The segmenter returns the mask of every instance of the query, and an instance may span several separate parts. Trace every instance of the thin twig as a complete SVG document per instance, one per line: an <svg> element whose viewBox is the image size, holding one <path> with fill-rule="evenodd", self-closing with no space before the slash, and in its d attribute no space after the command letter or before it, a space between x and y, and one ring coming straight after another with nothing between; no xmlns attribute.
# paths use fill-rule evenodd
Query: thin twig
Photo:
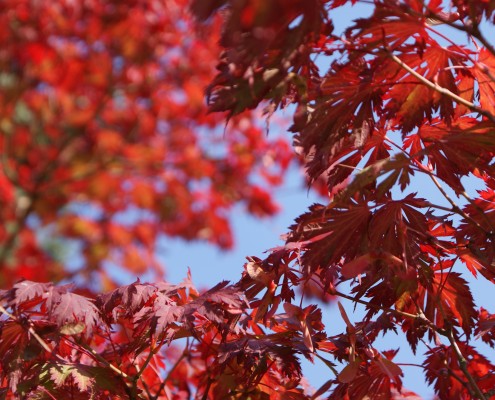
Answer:
<svg viewBox="0 0 495 400"><path fill-rule="evenodd" d="M176 368L177 368L180 363L189 353L189 346L187 343L181 355L176 361L167 374L167 375L163 380L160 385L155 395L152 399L153 400L157 400L159 397L171 375Z"/></svg>
<svg viewBox="0 0 495 400"><path fill-rule="evenodd" d="M378 310L386 312L393 313L409 318L417 319L418 318L423 319L420 314L412 314L394 309L389 308L380 306L348 295L339 291L334 289L327 292L322 284L313 277L309 278L318 286L319 286L322 291L330 294L331 295L335 295L360 304L377 309Z"/></svg>
<svg viewBox="0 0 495 400"><path fill-rule="evenodd" d="M43 349L48 352L62 359L61 356L54 354L53 350L44 339L39 336L31 325L27 329L30 334L35 338ZM0 312L7 316L8 317L12 320L16 322L19 322L18 318L12 314L7 311L1 304L0 307Z"/></svg>
<svg viewBox="0 0 495 400"><path fill-rule="evenodd" d="M467 361L463 355L454 337L452 328L447 336L458 359L459 365L464 374L468 380L473 391L477 398L481 400L486 400L486 398L481 390L478 386L475 380L469 371L467 367Z"/></svg>
<svg viewBox="0 0 495 400"><path fill-rule="evenodd" d="M449 322L448 329L441 329L433 325L433 329L439 334L447 338L451 344L451 346L456 354L460 367L463 373L469 382L469 386L465 386L470 393L473 398L477 398L481 400L486 400L486 398L481 391L473 377L467 368L467 361L463 355L456 341L454 336L454 332L451 324ZM449 321L448 317L440 300L439 295L435 296L435 300L438 306L438 309L444 321ZM455 375L449 365L449 370L453 376Z"/></svg>
<svg viewBox="0 0 495 400"><path fill-rule="evenodd" d="M491 233L484 228L475 220L470 216L463 211L457 204L448 194L442 186L434 174L430 171L429 171L420 164L417 164L424 168L417 168L413 169L418 172L424 173L429 176L432 181L441 193L445 198L453 207L450 209L441 208L440 206L434 206L437 208L452 212L460 215L468 221L472 223L483 232L487 234Z"/></svg>
<svg viewBox="0 0 495 400"><path fill-rule="evenodd" d="M424 369L426 368L424 366L420 364L408 363L396 363L396 365L401 366L405 366L418 367Z"/></svg>
<svg viewBox="0 0 495 400"><path fill-rule="evenodd" d="M104 364L116 373L121 376L125 379L131 381L133 377L131 377L117 367L112 364L107 360L99 354L94 349L87 345L83 343L79 343L79 347L80 346L90 353L95 359L103 363Z"/></svg>
<svg viewBox="0 0 495 400"><path fill-rule="evenodd" d="M495 47L484 37L482 33L479 29L479 25L474 27L466 29L466 32L474 37L479 40L484 47L494 56L495 56Z"/></svg>
<svg viewBox="0 0 495 400"><path fill-rule="evenodd" d="M422 83L426 86L436 91L445 96L449 97L456 102L465 106L473 111L478 113L486 117L491 121L495 123L495 116L489 112L477 106L473 103L461 97L436 83L431 81L420 74L404 62L398 57L391 53L390 51L386 50L389 57L401 67L415 77Z"/></svg>
<svg viewBox="0 0 495 400"><path fill-rule="evenodd" d="M141 367L140 367L136 365L137 373L137 374L133 376L133 380L136 381L140 378L146 368L151 361L155 354L157 349L151 349L150 347L149 353L146 359Z"/></svg>
<svg viewBox="0 0 495 400"><path fill-rule="evenodd" d="M427 174L434 183L442 194L446 199L452 206L452 211L459 214L469 221L476 225L479 229L486 233L489 233L475 220L463 211L453 200L447 193L443 188L436 178L433 174Z"/></svg>

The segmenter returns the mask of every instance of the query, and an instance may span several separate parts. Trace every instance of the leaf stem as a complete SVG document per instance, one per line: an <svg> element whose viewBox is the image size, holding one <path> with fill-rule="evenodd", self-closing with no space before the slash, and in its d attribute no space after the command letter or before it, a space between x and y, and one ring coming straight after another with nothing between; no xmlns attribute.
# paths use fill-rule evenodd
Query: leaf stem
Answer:
<svg viewBox="0 0 495 400"><path fill-rule="evenodd" d="M335 295L344 298L353 302L357 303L380 310L385 312L394 313L408 318L425 320L429 322L424 316L423 314L413 314L394 309L388 308L389 307L384 307L350 296L335 289L327 292L331 295ZM326 291L322 284L313 277L309 278L322 289L325 293Z"/></svg>
<svg viewBox="0 0 495 400"><path fill-rule="evenodd" d="M423 320L420 314L413 314L394 309L389 308L376 305L372 303L361 300L345 294L336 290L330 293L338 296L360 304L380 310L386 312L394 313L405 317L415 319L419 318Z"/></svg>
<svg viewBox="0 0 495 400"><path fill-rule="evenodd" d="M418 367L424 369L426 368L424 366L420 364L408 363L396 363L396 365L401 366L405 366Z"/></svg>

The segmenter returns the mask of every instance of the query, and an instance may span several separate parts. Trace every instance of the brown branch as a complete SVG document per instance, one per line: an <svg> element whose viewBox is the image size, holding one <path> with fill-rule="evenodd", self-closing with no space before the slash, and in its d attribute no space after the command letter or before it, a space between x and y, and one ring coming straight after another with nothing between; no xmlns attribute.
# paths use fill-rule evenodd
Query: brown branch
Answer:
<svg viewBox="0 0 495 400"><path fill-rule="evenodd" d="M429 322L428 324L429 328L433 330L434 333L448 338L451 343L458 358L461 369L466 377L468 378L470 385L467 385L452 369L450 365L446 365L450 375L461 383L468 391L472 397L477 398L481 400L486 400L483 394L480 390L475 381L467 369L466 364L466 359L462 355L454 338L452 329L450 326L449 331L439 328L426 318L422 309L421 309L417 303L416 306L420 314L423 315L424 319ZM442 306L436 298L439 309L445 320L445 314ZM464 368L462 367L461 358L464 360ZM425 345L427 344L422 340Z"/></svg>
<svg viewBox="0 0 495 400"><path fill-rule="evenodd" d="M445 335L449 340L454 351L458 359L459 365L464 374L468 380L473 392L473 394L477 398L481 400L486 400L486 398L481 390L478 386L475 380L469 371L467 367L467 360L463 355L454 337L452 329L450 329L449 334Z"/></svg>
<svg viewBox="0 0 495 400"><path fill-rule="evenodd" d="M480 114L484 116L490 120L490 121L495 123L495 116L489 112L477 106L473 103L461 97L447 89L441 86L436 83L431 81L420 74L404 62L398 57L391 53L389 50L385 49L389 57L402 68L418 79L422 83L426 86L450 98L456 102L465 106L471 110Z"/></svg>
<svg viewBox="0 0 495 400"><path fill-rule="evenodd" d="M201 399L203 400L207 400L208 399L208 395L211 385L213 382L213 380L209 376L205 390Z"/></svg>

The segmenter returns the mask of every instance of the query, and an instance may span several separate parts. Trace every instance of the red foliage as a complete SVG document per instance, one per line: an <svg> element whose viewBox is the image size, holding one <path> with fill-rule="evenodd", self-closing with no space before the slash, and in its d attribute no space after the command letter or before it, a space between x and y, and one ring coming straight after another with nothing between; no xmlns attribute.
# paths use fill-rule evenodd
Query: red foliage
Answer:
<svg viewBox="0 0 495 400"><path fill-rule="evenodd" d="M0 174L0 212L3 223L0 229L0 240L7 245L2 248L0 263L14 273L2 275L2 286L10 286L20 277L37 280L58 280L64 273L62 260L47 255L35 233L41 228L49 229L54 246L68 237L81 245L85 265L76 273L80 278L101 279L105 263L111 262L138 274L153 265L157 278L164 275L154 256L156 238L163 234L191 240L204 240L225 249L233 246L229 212L236 203L243 203L249 212L260 217L271 215L278 209L269 191L270 187L278 185L291 159L291 147L282 139L266 139L264 129L257 127L255 113L244 113L227 124L221 114L207 114L203 92L212 77L219 52L217 44L221 20L217 18L207 25L198 25L188 13L186 1L149 2L91 1L58 1L54 4L14 0L0 4L0 21L2 86L0 102L2 168Z"/></svg>
<svg viewBox="0 0 495 400"><path fill-rule="evenodd" d="M351 22L342 35L334 34L333 9L359 1L278 0L98 1L4 2L0 7L0 66L1 157L0 196L2 218L0 260L4 271L0 296L0 374L2 395L8 398L71 398L228 399L414 399L418 396L402 386L411 363L398 363L399 350L379 350L376 338L386 333L404 334L404 343L417 353L420 342L427 350L419 368L439 399L495 399L494 356L482 352L495 346L495 317L487 304L477 304L472 277L494 283L495 48L486 37L495 24L495 7L492 1L374 1L371 15ZM73 280L106 274L102 263L110 261L137 274L151 267L162 274L154 259L154 242L160 234L207 240L226 249L232 245L227 212L239 201L255 216L272 215L277 209L267 188L279 184L292 156L284 141L268 142L256 126L254 109L262 102L268 118L280 107L293 111L294 146L304 162L309 182L328 192L327 204L314 204L290 226L285 245L271 249L265 258L249 257L241 278L235 285L224 281L204 292L197 292L189 276L180 284L136 282L102 294L44 281ZM349 316L344 305L337 303L346 330L330 337L325 331L321 308L304 302L306 295L328 302L340 297L365 308L362 315ZM84 267L71 273L42 240L41 228L63 244L70 240L81 242ZM314 392L304 381L300 356L327 367L331 378ZM211 115L203 107L203 88L209 103ZM468 185L473 181L483 189L474 192ZM188 14L188 7L201 23Z"/></svg>

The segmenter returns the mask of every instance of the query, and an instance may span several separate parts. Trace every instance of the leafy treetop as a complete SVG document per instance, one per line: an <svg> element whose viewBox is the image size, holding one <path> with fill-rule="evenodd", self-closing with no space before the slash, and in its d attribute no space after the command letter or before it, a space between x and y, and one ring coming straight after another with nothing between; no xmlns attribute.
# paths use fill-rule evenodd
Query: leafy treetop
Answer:
<svg viewBox="0 0 495 400"><path fill-rule="evenodd" d="M262 217L274 214L278 208L267 189L279 185L293 155L283 139L266 139L264 130L256 124L254 113L247 112L232 120L226 128L222 114L207 114L203 99L203 89L211 79L219 50L216 42L221 20L200 26L187 14L187 1L148 2L92 1L58 1L54 4L14 0L0 4L0 35L3 44L0 56L0 111L1 129L0 212L3 223L0 229L0 266L11 273L1 275L0 284L7 288L20 278L36 280L59 280L67 277L64 247L67 240L77 243L83 262L71 271L71 278L91 282L100 281L107 290L113 286L104 266L115 265L136 275L151 270L157 278L163 278L163 268L156 259L157 239L164 235L192 240L204 240L227 250L234 244L228 216L235 205L241 202L251 214Z"/></svg>
<svg viewBox="0 0 495 400"><path fill-rule="evenodd" d="M6 397L55 398L70 392L75 398L220 399L369 399L414 399L418 397L402 385L409 365L397 362L399 350L379 349L376 340L381 334L402 334L414 353L426 348L422 364L417 364L439 399L495 399L495 365L481 352L494 344L494 315L474 300L470 275L494 284L494 219L495 46L486 38L495 23L494 1L387 0L365 1L372 14L352 22L341 36L334 33L333 10L359 1L333 0L300 0L282 1L192 0L190 8L209 30L221 20L218 72L206 89L210 110L226 112L231 121L262 104L269 117L278 109L292 105L294 145L305 165L309 181L326 193L328 202L312 205L289 229L285 245L271 249L264 259L249 256L241 278L234 286L224 282L201 294L187 277L181 285L134 283L91 298L54 284L22 281L2 292L1 370ZM331 337L325 331L320 307L303 302L311 295L323 301L340 297L366 309L360 322L346 312L347 307L337 302L346 330ZM328 367L329 380L314 392L304 381L299 356ZM474 193L465 186L472 179L483 188ZM466 46L451 38L453 32L468 39ZM439 192L431 195L426 179Z"/></svg>

